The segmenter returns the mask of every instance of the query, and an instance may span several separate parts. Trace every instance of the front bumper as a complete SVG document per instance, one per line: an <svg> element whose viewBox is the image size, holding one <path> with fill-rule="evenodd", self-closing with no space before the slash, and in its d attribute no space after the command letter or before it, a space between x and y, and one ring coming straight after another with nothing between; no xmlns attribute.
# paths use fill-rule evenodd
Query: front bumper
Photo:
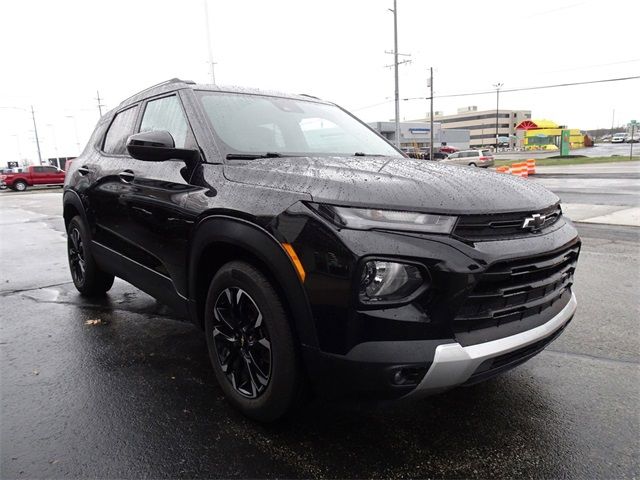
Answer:
<svg viewBox="0 0 640 480"><path fill-rule="evenodd" d="M570 300L559 313L542 325L508 337L464 347L452 339L369 342L359 344L346 355L334 355L307 347L303 347L304 360L317 392L327 398L353 397L371 399L420 398L441 392L457 386L476 383L503 372L520 364L537 354L559 335L571 320L577 307L576 296L572 292ZM424 375L418 383L409 385L393 382L396 373L408 371Z"/></svg>
<svg viewBox="0 0 640 480"><path fill-rule="evenodd" d="M412 393L412 396L427 396L465 383L471 379L480 367L488 361L512 352L517 351L546 339L554 339L559 331L564 328L574 315L577 306L576 295L572 293L569 303L554 317L546 323L530 330L515 335L484 343L464 347L457 343L451 343L440 345L436 348L432 365L420 383ZM541 350L526 352L523 356L514 358L510 365L514 366L529 358ZM504 364L498 371L505 371Z"/></svg>

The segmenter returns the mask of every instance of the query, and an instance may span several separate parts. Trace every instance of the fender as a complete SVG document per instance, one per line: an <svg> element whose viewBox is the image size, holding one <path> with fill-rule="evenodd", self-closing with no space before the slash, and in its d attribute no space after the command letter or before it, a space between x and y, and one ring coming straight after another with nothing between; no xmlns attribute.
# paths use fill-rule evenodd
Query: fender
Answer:
<svg viewBox="0 0 640 480"><path fill-rule="evenodd" d="M6 180L5 179L5 183L7 183L7 186L11 186L15 185L16 182L20 181L24 182L27 186L33 186L31 182L28 179L28 178L20 176L15 176L17 177L12 178L10 184L6 182Z"/></svg>
<svg viewBox="0 0 640 480"><path fill-rule="evenodd" d="M294 327L301 344L305 346L317 347L318 343L309 303L305 291L298 275L287 253L277 240L267 231L249 221L222 215L205 217L195 228L189 251L188 290L193 319L197 319L195 304L199 262L205 249L212 243L223 243L245 250L256 257L267 267L274 278L278 283L288 305L293 318Z"/></svg>
<svg viewBox="0 0 640 480"><path fill-rule="evenodd" d="M79 195L75 190L69 189L65 189L63 197L63 213L64 211L64 207L68 205L73 205L80 215L84 223L87 227L91 234L91 225L88 221L87 215L82 201ZM66 224L67 219L65 219Z"/></svg>

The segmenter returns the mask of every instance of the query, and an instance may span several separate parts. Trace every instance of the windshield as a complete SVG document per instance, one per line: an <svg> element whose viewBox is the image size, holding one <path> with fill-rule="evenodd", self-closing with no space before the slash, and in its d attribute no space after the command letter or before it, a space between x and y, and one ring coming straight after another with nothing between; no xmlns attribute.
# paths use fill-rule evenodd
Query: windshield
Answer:
<svg viewBox="0 0 640 480"><path fill-rule="evenodd" d="M198 96L206 114L225 154L258 154L275 153L285 155L308 156L327 155L350 156L357 154L403 157L396 149L360 122L336 106L307 101L257 95L204 91L199 91Z"/></svg>

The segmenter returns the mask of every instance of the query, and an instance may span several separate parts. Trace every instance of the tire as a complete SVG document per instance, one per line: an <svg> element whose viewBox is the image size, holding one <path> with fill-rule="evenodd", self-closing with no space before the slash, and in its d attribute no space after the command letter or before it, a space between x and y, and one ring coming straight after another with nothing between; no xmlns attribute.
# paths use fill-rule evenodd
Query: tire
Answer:
<svg viewBox="0 0 640 480"><path fill-rule="evenodd" d="M477 164L472 162L473 163L469 163L469 166L473 167L477 167Z"/></svg>
<svg viewBox="0 0 640 480"><path fill-rule="evenodd" d="M89 243L89 236L86 228L80 216L76 216L70 221L67 231L67 249L70 272L76 289L83 295L88 296L95 296L104 295L112 286L114 282L114 276L100 269L96 263L88 247Z"/></svg>
<svg viewBox="0 0 640 480"><path fill-rule="evenodd" d="M13 185L13 189L20 192L25 191L26 191L27 187L27 186L26 182L19 180L20 181L16 181Z"/></svg>
<svg viewBox="0 0 640 480"><path fill-rule="evenodd" d="M272 284L262 272L250 264L242 261L233 261L222 266L212 280L208 292L205 309L205 329L209 355L217 379L228 401L246 416L262 422L272 422L283 417L299 403L303 389L302 373L295 342L290 323L280 298Z"/></svg>

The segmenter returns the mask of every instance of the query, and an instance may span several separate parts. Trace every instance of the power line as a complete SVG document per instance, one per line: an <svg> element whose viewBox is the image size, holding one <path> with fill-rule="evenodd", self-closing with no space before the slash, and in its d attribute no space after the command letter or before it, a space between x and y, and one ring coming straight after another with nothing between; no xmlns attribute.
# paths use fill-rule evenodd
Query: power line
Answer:
<svg viewBox="0 0 640 480"><path fill-rule="evenodd" d="M625 77L587 81L566 83L540 86L505 89L500 92L510 92L527 91L554 88L592 84L613 82L640 79L640 76L628 76L630 77ZM439 95L432 96L434 98L448 98L479 95L494 94L495 90L486 91L462 93ZM394 100L385 100L387 101L380 102L362 107L351 110L353 111L358 111L383 105L391 102ZM402 101L419 100L428 100L432 97L411 97L407 98L403 98Z"/></svg>
<svg viewBox="0 0 640 480"><path fill-rule="evenodd" d="M622 77L610 79L606 79L587 81L556 84L540 86L506 89L502 90L503 93L508 92L530 91L535 90L564 87L582 85L613 82L636 79L640 79L640 75L638 76ZM434 96L434 98L446 98L481 95L496 93L494 89L489 91L485 91L465 93L438 95ZM429 99L429 97L413 97L402 99L404 100Z"/></svg>

